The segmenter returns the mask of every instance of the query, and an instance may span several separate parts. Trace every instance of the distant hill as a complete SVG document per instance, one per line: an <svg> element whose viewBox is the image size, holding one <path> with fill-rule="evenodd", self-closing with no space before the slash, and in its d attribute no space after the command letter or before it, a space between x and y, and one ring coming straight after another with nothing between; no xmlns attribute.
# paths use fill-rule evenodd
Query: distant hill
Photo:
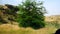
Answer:
<svg viewBox="0 0 60 34"><path fill-rule="evenodd" d="M60 21L60 15L53 15L51 16L47 16L45 17L45 21L50 21L48 22L53 21Z"/></svg>

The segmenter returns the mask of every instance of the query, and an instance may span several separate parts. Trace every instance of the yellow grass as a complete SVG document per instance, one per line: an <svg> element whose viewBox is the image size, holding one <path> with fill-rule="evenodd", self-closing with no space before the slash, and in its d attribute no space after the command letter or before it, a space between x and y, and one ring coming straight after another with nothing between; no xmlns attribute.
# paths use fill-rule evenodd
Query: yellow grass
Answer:
<svg viewBox="0 0 60 34"><path fill-rule="evenodd" d="M4 25L0 25L0 34L51 34L56 32L54 31L58 30L54 27L46 27L41 29L35 30L29 27L28 28L24 28L20 27L20 28L16 25L6 24L2 24Z"/></svg>

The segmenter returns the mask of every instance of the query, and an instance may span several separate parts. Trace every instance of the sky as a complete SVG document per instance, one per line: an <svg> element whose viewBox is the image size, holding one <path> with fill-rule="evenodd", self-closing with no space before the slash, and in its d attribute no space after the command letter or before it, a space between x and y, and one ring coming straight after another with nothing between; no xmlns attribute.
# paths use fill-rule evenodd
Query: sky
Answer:
<svg viewBox="0 0 60 34"><path fill-rule="evenodd" d="M36 0L39 1L44 1L43 7L44 6L46 8L47 12L47 14L45 14L46 16L55 15L60 15L60 0ZM21 3L21 2L25 0L0 0L0 5L3 4L1 5L6 4L8 4L17 5Z"/></svg>

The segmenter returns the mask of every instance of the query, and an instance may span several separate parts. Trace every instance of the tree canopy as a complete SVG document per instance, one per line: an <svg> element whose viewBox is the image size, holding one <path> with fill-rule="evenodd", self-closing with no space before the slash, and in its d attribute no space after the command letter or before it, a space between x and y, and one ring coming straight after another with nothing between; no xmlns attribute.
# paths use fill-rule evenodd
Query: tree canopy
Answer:
<svg viewBox="0 0 60 34"><path fill-rule="evenodd" d="M19 10L18 15L19 15L17 19L18 23L19 21L19 26L26 27L31 27L35 29L37 29L41 28L45 26L44 15L44 14L46 10L44 6L43 8L43 3L41 2L39 3L35 1L29 0L24 1L26 2L21 2L23 3L19 5Z"/></svg>

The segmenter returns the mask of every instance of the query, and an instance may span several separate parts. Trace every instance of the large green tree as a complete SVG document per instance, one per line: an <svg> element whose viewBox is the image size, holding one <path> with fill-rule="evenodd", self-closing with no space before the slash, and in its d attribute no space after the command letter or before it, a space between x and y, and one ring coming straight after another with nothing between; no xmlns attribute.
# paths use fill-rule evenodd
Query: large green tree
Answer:
<svg viewBox="0 0 60 34"><path fill-rule="evenodd" d="M19 22L19 26L26 27L31 27L35 29L37 29L41 28L45 26L44 18L44 14L46 10L45 9L43 6L43 4L44 3L40 2L39 3L33 0L34 1L30 0L26 0L25 2L21 2L23 3L19 5L19 9L20 9L18 13L18 16L17 21Z"/></svg>

